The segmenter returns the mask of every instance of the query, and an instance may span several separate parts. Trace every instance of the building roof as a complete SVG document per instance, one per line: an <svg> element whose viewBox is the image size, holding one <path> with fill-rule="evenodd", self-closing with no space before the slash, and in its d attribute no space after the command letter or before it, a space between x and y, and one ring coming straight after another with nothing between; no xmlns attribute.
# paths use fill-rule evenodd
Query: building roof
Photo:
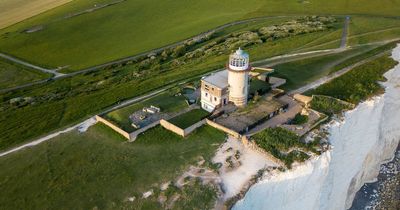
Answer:
<svg viewBox="0 0 400 210"><path fill-rule="evenodd" d="M202 80L206 82L219 88L223 89L228 87L228 70L224 70L216 73L211 74L211 75L204 78Z"/></svg>

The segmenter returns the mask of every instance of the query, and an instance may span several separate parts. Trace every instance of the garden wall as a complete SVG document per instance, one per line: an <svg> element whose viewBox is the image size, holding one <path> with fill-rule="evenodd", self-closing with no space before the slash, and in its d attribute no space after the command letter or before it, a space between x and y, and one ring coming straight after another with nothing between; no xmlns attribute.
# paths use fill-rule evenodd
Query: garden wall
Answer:
<svg viewBox="0 0 400 210"><path fill-rule="evenodd" d="M152 123L144 127L134 131L129 134L129 140L130 142L135 141L138 135L144 132L149 129L154 127L160 124L160 123L159 119L158 121Z"/></svg>
<svg viewBox="0 0 400 210"><path fill-rule="evenodd" d="M240 137L241 139L241 135L237 132L228 128L225 127L211 120L207 119L206 118L206 123L211 126L226 133L235 137L239 139Z"/></svg>
<svg viewBox="0 0 400 210"><path fill-rule="evenodd" d="M183 129L171 123L166 120L162 119L160 122L161 126L162 126L166 129L171 131L183 137L185 137L195 130L199 127L200 127L206 123L206 120L204 119L194 124L187 128Z"/></svg>
<svg viewBox="0 0 400 210"><path fill-rule="evenodd" d="M113 129L113 130L117 132L129 140L130 140L130 134L118 127L112 123L101 117L97 115L96 114L95 118L97 122L101 122Z"/></svg>

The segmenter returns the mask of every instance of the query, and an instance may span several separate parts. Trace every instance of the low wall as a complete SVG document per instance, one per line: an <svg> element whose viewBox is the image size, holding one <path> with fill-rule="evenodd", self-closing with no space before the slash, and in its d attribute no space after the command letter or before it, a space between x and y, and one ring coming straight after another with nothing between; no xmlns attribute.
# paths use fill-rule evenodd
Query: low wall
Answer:
<svg viewBox="0 0 400 210"><path fill-rule="evenodd" d="M144 127L134 131L129 134L129 140L130 142L135 141L138 135L144 132L149 129L154 127L160 124L160 123L159 119L158 121L152 123Z"/></svg>
<svg viewBox="0 0 400 210"><path fill-rule="evenodd" d="M258 146L255 142L248 139L248 137L244 136L243 135L242 140L241 138L242 142L246 147L250 148L255 151L263 155L267 158L280 166L285 167L285 164L279 159L275 157Z"/></svg>
<svg viewBox="0 0 400 210"><path fill-rule="evenodd" d="M107 120L97 115L96 114L95 118L97 122L101 122L108 126L112 129L120 134L129 140L130 140L130 134L123 130Z"/></svg>
<svg viewBox="0 0 400 210"><path fill-rule="evenodd" d="M211 120L207 119L206 118L206 123L211 126L226 133L235 137L239 139L241 138L241 135L237 132L228 128L225 127Z"/></svg>
<svg viewBox="0 0 400 210"><path fill-rule="evenodd" d="M194 124L187 128L183 129L171 123L166 120L165 121L164 119L160 120L161 127L162 126L166 129L171 131L183 137L185 137L191 133L195 130L200 127L206 123L206 120L204 119Z"/></svg>
<svg viewBox="0 0 400 210"><path fill-rule="evenodd" d="M204 119L196 123L185 129L184 130L184 135L186 136L188 135L198 128L205 124L206 124L206 120Z"/></svg>
<svg viewBox="0 0 400 210"><path fill-rule="evenodd" d="M185 136L184 130L169 122L163 119L161 120L160 121L161 126L162 126L166 129L171 131L183 137Z"/></svg>

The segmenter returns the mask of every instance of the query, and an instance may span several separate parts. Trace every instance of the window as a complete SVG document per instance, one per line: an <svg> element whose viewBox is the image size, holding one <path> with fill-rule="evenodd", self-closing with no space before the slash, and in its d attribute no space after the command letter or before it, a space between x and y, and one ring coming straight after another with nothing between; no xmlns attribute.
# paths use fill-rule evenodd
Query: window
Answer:
<svg viewBox="0 0 400 210"><path fill-rule="evenodd" d="M217 101L217 97L214 97L214 101Z"/></svg>
<svg viewBox="0 0 400 210"><path fill-rule="evenodd" d="M212 91L214 91L214 88L212 88Z"/></svg>
<svg viewBox="0 0 400 210"><path fill-rule="evenodd" d="M208 93L206 91L205 94L206 98L208 95Z"/></svg>

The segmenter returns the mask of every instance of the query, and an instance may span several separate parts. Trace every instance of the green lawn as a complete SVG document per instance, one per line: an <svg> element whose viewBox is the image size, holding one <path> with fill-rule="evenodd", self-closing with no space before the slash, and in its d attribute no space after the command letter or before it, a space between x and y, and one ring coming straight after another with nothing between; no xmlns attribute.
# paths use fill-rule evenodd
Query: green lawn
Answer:
<svg viewBox="0 0 400 210"><path fill-rule="evenodd" d="M138 103L110 112L105 115L106 118L114 122L126 131L131 132L134 130L129 119L129 116L136 111L141 110L142 108L151 106L151 105L159 107L163 113L176 112L188 107L184 96L176 96L172 93L167 92L148 99Z"/></svg>
<svg viewBox="0 0 400 210"><path fill-rule="evenodd" d="M30 69L26 68L28 67L23 67L19 65L10 63L10 62L0 58L0 89L8 88L40 80L48 78L52 77L51 76L50 74L43 73L36 70Z"/></svg>
<svg viewBox="0 0 400 210"><path fill-rule="evenodd" d="M41 65L55 67L68 65L70 69L75 70L112 60L140 53L184 39L223 24L237 20L262 16L312 14L360 14L394 16L399 14L399 0L385 0L381 1L363 0L354 1L342 0L331 1L311 0L306 2L295 0L286 1L276 0L251 0L246 2L237 0L208 0L195 2L166 0L161 2L152 0L131 0L71 18L62 18L66 15L93 8L93 1L87 0L77 0L34 17L0 31L2 42L0 42L0 50ZM28 34L19 32L36 25L44 25L44 30ZM97 5L106 2L112 2L112 0L95 1Z"/></svg>
<svg viewBox="0 0 400 210"><path fill-rule="evenodd" d="M208 116L209 114L208 112L202 109L195 109L188 112L173 118L169 120L168 121L173 124L183 129L184 129L198 122Z"/></svg>
<svg viewBox="0 0 400 210"><path fill-rule="evenodd" d="M28 149L0 158L0 187L0 206L4 209L63 209L125 209L160 209L157 199L161 183L174 180L192 164L196 164L200 156L204 157L207 165L218 147L225 140L225 134L208 126L201 127L188 137L184 139L160 127L149 130L145 135L140 135L134 143L128 143L113 131L101 123L92 127L85 133L81 134L75 131L64 134L50 141ZM184 208L209 208L213 198L205 187L197 187L180 190L172 187L170 194L176 192L184 195L178 202L177 208L184 204L189 204ZM141 199L142 193L154 189L155 194L147 199ZM134 202L128 202L127 198L133 196L137 197Z"/></svg>

